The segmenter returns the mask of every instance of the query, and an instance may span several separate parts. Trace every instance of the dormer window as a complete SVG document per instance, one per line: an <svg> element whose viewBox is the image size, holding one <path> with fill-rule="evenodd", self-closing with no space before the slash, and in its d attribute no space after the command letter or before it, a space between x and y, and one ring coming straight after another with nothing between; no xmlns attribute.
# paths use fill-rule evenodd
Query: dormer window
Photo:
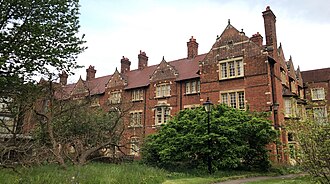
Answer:
<svg viewBox="0 0 330 184"><path fill-rule="evenodd" d="M162 84L158 84L156 87L156 98L161 98L170 96L170 84L168 83L164 83Z"/></svg>
<svg viewBox="0 0 330 184"><path fill-rule="evenodd" d="M133 90L132 93L132 101L142 101L143 99L143 90L141 89L135 89L137 90Z"/></svg>
<svg viewBox="0 0 330 184"><path fill-rule="evenodd" d="M185 83L185 94L193 94L200 93L200 80L192 80L194 81L189 81Z"/></svg>

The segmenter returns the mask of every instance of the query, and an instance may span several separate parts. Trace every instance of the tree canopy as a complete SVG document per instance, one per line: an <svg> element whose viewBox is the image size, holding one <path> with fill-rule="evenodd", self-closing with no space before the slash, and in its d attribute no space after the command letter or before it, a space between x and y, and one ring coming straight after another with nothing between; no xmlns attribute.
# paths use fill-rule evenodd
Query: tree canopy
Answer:
<svg viewBox="0 0 330 184"><path fill-rule="evenodd" d="M203 108L181 111L165 125L161 127L158 133L148 136L144 143L143 152L144 161L149 164L167 168L175 167L196 168L205 167L207 159L207 155L211 154L213 169L230 168L228 169L243 168L247 169L256 168L266 169L270 167L268 151L266 146L276 139L276 131L271 128L271 122L262 117L253 114L248 112L230 108L224 105L218 105L211 113L210 118L211 134L207 135L207 114ZM208 148L207 142L211 138L211 149Z"/></svg>
<svg viewBox="0 0 330 184"><path fill-rule="evenodd" d="M76 61L77 55L86 49L83 45L84 41L82 36L78 37L79 21L79 0L0 0L0 85L9 88L7 92L16 88L15 84L19 84L28 80L34 75L41 74L47 75L56 74L63 70L68 72L78 67ZM3 94L5 88L1 88Z"/></svg>

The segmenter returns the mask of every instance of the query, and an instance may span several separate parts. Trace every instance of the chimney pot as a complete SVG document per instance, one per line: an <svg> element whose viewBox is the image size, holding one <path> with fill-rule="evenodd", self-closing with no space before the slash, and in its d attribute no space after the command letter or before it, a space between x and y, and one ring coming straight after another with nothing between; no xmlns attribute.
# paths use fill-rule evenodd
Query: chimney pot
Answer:
<svg viewBox="0 0 330 184"><path fill-rule="evenodd" d="M123 56L121 60L121 73L124 73L130 71L130 67L131 63L128 58L127 58Z"/></svg>
<svg viewBox="0 0 330 184"><path fill-rule="evenodd" d="M138 69L142 69L148 66L148 58L145 52L143 50L143 53L140 49L140 54L138 56Z"/></svg>
<svg viewBox="0 0 330 184"><path fill-rule="evenodd" d="M86 79L87 81L95 78L95 75L96 71L94 67L95 66L91 66L91 64L88 68L87 70L86 68L86 74L87 72L86 77Z"/></svg>
<svg viewBox="0 0 330 184"><path fill-rule="evenodd" d="M60 80L60 84L65 85L67 84L68 74L64 71L63 70L61 74L59 74Z"/></svg>
<svg viewBox="0 0 330 184"><path fill-rule="evenodd" d="M191 38L190 38L188 43L187 41L187 48L188 52L187 57L189 59L191 59L197 56L198 54L198 43L197 43L195 38L192 35Z"/></svg>

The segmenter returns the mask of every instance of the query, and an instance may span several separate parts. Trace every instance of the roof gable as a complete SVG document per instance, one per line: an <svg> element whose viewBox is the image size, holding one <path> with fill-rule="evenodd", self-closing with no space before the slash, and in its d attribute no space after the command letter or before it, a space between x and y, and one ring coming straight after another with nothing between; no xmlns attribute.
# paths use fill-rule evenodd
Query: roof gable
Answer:
<svg viewBox="0 0 330 184"><path fill-rule="evenodd" d="M292 59L291 55L289 61L286 62L287 66L287 69L290 77L294 79L296 79L296 75L294 67L292 60Z"/></svg>
<svg viewBox="0 0 330 184"><path fill-rule="evenodd" d="M125 80L125 77L120 73L119 72L117 69L117 67L114 73L111 77L106 85L106 88L111 88L121 86L126 86L127 84L127 80Z"/></svg>
<svg viewBox="0 0 330 184"><path fill-rule="evenodd" d="M75 85L71 92L71 95L77 95L84 94L88 94L89 91L84 81L82 80L81 75L78 81Z"/></svg>
<svg viewBox="0 0 330 184"><path fill-rule="evenodd" d="M300 70L300 68L299 65L296 71L296 78L299 86L303 87L303 81L302 76Z"/></svg>
<svg viewBox="0 0 330 184"><path fill-rule="evenodd" d="M164 56L160 64L158 65L153 73L150 78L150 81L153 82L161 80L168 79L177 78L179 74L175 67L171 65L167 62L165 61Z"/></svg>
<svg viewBox="0 0 330 184"><path fill-rule="evenodd" d="M210 51L205 58L203 62L205 64L213 64L217 63L221 60L225 60L229 58L240 57L253 57L262 54L263 48L252 41L251 41L249 37L247 37L243 31L239 31L233 26L232 26L229 21L228 24L224 31L222 32L221 36L216 38L218 39L216 41L213 45Z"/></svg>

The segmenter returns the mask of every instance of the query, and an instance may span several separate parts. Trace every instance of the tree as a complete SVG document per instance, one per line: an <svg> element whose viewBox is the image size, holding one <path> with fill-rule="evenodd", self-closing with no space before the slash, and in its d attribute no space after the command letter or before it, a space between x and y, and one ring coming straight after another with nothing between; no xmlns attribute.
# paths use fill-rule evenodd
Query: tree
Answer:
<svg viewBox="0 0 330 184"><path fill-rule="evenodd" d="M21 0L0 0L0 78L1 86L14 87L7 89L6 93L16 87L12 84L21 84L22 81L17 81L18 78L24 81L31 79L32 76L38 74L44 74L48 76L51 74L56 74L63 70L69 71L74 68L79 67L75 61L77 55L86 49L82 45L85 41L77 35L79 27L79 7L78 0L47 0L39 1L33 0L29 1Z"/></svg>
<svg viewBox="0 0 330 184"><path fill-rule="evenodd" d="M143 158L146 163L162 167L170 168L173 167L177 168L180 166L184 168L194 167L195 168L204 167L207 160L207 155L211 154L213 168L220 169L227 168L231 169L240 168L250 169L255 168L266 169L270 167L270 163L268 159L268 151L265 146L276 138L276 131L272 129L270 121L263 118L244 111L237 110L223 105L218 105L211 113L211 134L207 135L206 111L201 108L190 110L180 111L177 116L173 117L166 125L162 126L158 133L148 136L143 147ZM207 143L210 137L212 145L208 150Z"/></svg>
<svg viewBox="0 0 330 184"><path fill-rule="evenodd" d="M1 143L0 149L1 155L1 164L4 158L8 158L8 154L12 152L31 153L31 145L22 144L22 127L24 120L30 113L40 90L35 84L34 76L46 75L50 80L54 80L56 75L61 71L72 72L72 69L79 67L76 62L77 55L85 50L83 36L78 36L79 22L79 5L78 0L44 0L40 1L34 0L29 1L23 0L0 0L0 99L1 103L7 108L5 109L0 108L1 128L5 129L11 134L0 139ZM8 129L8 121L10 125L14 125L13 129ZM2 115L6 112L6 116Z"/></svg>
<svg viewBox="0 0 330 184"><path fill-rule="evenodd" d="M328 118L323 119L320 121L315 120L311 117L301 120L293 119L288 125L289 130L293 133L295 139L298 143L298 148L297 150L299 157L298 161L306 171L310 173L314 178L320 182L325 184L330 182L330 126Z"/></svg>
<svg viewBox="0 0 330 184"><path fill-rule="evenodd" d="M75 99L65 99L65 91L61 85L55 84L50 81L44 83L44 94L39 98L39 102L34 111L36 115L38 124L36 125L34 133L34 138L38 144L39 149L48 152L41 160L45 160L49 161L54 160L65 168L67 159L76 165L83 165L90 160L104 155L98 153L102 150L112 151L112 156L115 156L115 150L121 151L121 149L126 148L126 141L122 139L125 128L123 118L128 111L129 107L123 102L114 106L104 109L97 105L93 106L93 97L87 94Z"/></svg>

